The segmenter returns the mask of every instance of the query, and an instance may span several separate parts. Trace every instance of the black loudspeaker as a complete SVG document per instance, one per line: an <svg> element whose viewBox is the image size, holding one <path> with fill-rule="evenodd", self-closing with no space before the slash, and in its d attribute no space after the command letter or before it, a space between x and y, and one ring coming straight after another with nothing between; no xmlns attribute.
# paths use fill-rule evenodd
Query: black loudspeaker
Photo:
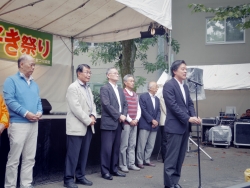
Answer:
<svg viewBox="0 0 250 188"><path fill-rule="evenodd" d="M234 145L238 147L240 145L246 146L250 146L250 122L235 122L234 125Z"/></svg>
<svg viewBox="0 0 250 188"><path fill-rule="evenodd" d="M48 100L46 99L41 99L42 104L43 112L44 115L49 114L50 114L50 112L52 108L52 107Z"/></svg>

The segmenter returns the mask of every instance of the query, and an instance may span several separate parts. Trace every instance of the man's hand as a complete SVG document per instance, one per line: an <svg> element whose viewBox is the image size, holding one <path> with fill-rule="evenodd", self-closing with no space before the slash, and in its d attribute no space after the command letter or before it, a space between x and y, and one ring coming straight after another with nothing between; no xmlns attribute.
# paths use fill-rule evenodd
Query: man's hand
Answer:
<svg viewBox="0 0 250 188"><path fill-rule="evenodd" d="M0 135L1 135L5 128L5 125L1 124L0 125Z"/></svg>
<svg viewBox="0 0 250 188"><path fill-rule="evenodd" d="M93 117L95 116L90 116L91 120L91 123L88 125L94 125L96 122L95 118Z"/></svg>
<svg viewBox="0 0 250 188"><path fill-rule="evenodd" d="M137 126L138 122L138 120L134 119L136 120L132 120L130 123L131 126Z"/></svg>
<svg viewBox="0 0 250 188"><path fill-rule="evenodd" d="M28 112L25 117L26 118L30 121L33 122L35 122L39 120L39 117L36 115L30 112Z"/></svg>
<svg viewBox="0 0 250 188"><path fill-rule="evenodd" d="M199 116L198 118L196 117L190 117L189 120L190 123L197 124L201 124L201 120Z"/></svg>
<svg viewBox="0 0 250 188"><path fill-rule="evenodd" d="M36 115L39 120L40 118L41 120L42 114L41 112L37 112Z"/></svg>
<svg viewBox="0 0 250 188"><path fill-rule="evenodd" d="M158 122L156 120L152 120L152 127L154 128L158 126Z"/></svg>
<svg viewBox="0 0 250 188"><path fill-rule="evenodd" d="M126 116L122 115L121 115L119 119L121 123L122 122L125 122L126 118Z"/></svg>

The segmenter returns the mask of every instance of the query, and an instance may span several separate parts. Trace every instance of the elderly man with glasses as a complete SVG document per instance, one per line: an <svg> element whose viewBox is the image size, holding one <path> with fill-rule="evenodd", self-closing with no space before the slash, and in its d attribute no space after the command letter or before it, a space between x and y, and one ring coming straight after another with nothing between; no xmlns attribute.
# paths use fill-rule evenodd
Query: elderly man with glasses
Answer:
<svg viewBox="0 0 250 188"><path fill-rule="evenodd" d="M69 86L67 92L66 96L68 108L67 112L66 123L67 145L67 150L65 162L64 187L71 188L75 188L79 187L75 184L79 184L91 186L93 183L85 178L85 171L89 149L90 144L94 130L94 125L96 121L96 108L91 90L88 85L91 75L90 67L86 64L80 64L76 70L77 77L76 81Z"/></svg>

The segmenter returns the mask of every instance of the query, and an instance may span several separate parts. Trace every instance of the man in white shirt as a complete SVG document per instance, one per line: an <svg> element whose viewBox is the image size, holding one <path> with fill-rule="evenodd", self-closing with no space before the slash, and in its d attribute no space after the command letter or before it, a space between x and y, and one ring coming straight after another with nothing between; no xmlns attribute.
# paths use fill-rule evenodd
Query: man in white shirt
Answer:
<svg viewBox="0 0 250 188"><path fill-rule="evenodd" d="M121 136L122 127L127 115L127 102L124 95L122 88L117 86L117 82L119 79L119 75L117 69L112 67L108 69L106 73L109 83L101 87L100 92L100 96L102 109L101 124L101 152L100 150L101 158L101 170L102 178L107 180L111 180L114 178L111 176L125 177L125 174L119 172L118 170L119 152Z"/></svg>
<svg viewBox="0 0 250 188"><path fill-rule="evenodd" d="M159 98L155 95L158 89L157 83L155 82L149 82L148 87L148 92L144 93L140 96L139 102L141 109L141 117L139 123L139 132L137 148L137 166L142 169L144 168L144 164L148 166L154 167L156 165L153 163L151 163L150 158L153 151L154 146L158 128L161 113L160 108L160 103Z"/></svg>
<svg viewBox="0 0 250 188"><path fill-rule="evenodd" d="M185 156L189 134L189 123L200 124L201 122L200 118L197 119L193 103L191 99L189 91L187 85L183 83L186 78L186 64L184 60L177 60L172 64L171 69L171 73L173 78L164 85L163 90L163 95L165 103L167 107L167 115L165 123L165 132L167 140L165 160L164 161L164 180L165 188L182 188L178 183L181 175L181 170L182 166Z"/></svg>
<svg viewBox="0 0 250 188"><path fill-rule="evenodd" d="M122 129L120 150L119 163L120 170L126 173L130 171L128 169L139 171L141 169L136 166L135 165L135 148L136 144L137 128L138 122L140 118L141 114L141 110L140 108L137 94L133 91L135 81L133 75L127 74L129 75L124 76L123 80L125 85L125 89L123 91L128 104L128 113L126 119L124 123L124 127L123 131Z"/></svg>

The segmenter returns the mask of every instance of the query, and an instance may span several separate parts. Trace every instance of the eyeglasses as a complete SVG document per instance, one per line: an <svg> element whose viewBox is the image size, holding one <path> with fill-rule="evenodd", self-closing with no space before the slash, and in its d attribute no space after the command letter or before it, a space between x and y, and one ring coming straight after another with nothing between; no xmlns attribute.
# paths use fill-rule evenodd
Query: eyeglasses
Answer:
<svg viewBox="0 0 250 188"><path fill-rule="evenodd" d="M86 72L88 71L84 72L81 72L87 74L92 75L92 72Z"/></svg>
<svg viewBox="0 0 250 188"><path fill-rule="evenodd" d="M83 67L87 68L85 70L88 69L90 69L89 65L85 64L79 64L76 70L76 73L81 72L85 73L86 74L92 75L92 73L88 71L82 71L84 70L83 68Z"/></svg>
<svg viewBox="0 0 250 188"><path fill-rule="evenodd" d="M118 75L120 74L116 72L114 73L110 73L108 74L113 74Z"/></svg>

